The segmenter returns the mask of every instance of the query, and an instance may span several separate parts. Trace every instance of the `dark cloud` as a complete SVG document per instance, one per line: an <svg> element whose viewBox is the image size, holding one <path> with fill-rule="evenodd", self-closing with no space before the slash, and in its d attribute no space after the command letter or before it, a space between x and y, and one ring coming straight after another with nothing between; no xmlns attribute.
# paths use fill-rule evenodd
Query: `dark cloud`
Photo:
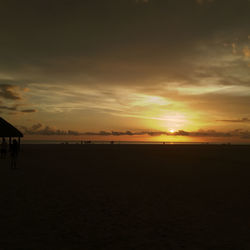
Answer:
<svg viewBox="0 0 250 250"><path fill-rule="evenodd" d="M34 124L33 126L29 128L24 126L19 126L20 130L22 130L25 134L32 135L76 135L80 135L82 134L76 131L70 130L65 131L63 130L55 129L49 126L43 126L42 124L38 123L39 124Z"/></svg>
<svg viewBox="0 0 250 250"><path fill-rule="evenodd" d="M34 109L29 109L19 110L18 107L19 107L18 105L8 106L0 105L0 110L11 111L15 113L7 113L10 114L25 113L33 113L37 111Z"/></svg>
<svg viewBox="0 0 250 250"><path fill-rule="evenodd" d="M21 112L26 113L33 113L38 111L34 109L24 109L26 110L21 110Z"/></svg>
<svg viewBox="0 0 250 250"><path fill-rule="evenodd" d="M43 125L40 123L36 123L38 124L35 124L31 127L31 131L36 131L40 129L40 127L41 129Z"/></svg>
<svg viewBox="0 0 250 250"><path fill-rule="evenodd" d="M21 98L19 94L16 90L17 86L6 84L0 84L0 97L7 99L14 100L20 100Z"/></svg>
<svg viewBox="0 0 250 250"><path fill-rule="evenodd" d="M216 0L197 0L195 1L199 4L211 3L215 1Z"/></svg>
<svg viewBox="0 0 250 250"><path fill-rule="evenodd" d="M232 42L235 38L248 40L250 16L249 14L250 4L249 0L224 0L216 1L212 4L204 4L200 7L195 0L154 0L150 1L142 0L111 0L101 1L97 0L75 1L62 0L58 1L39 0L35 1L27 0L21 1L14 0L1 2L2 15L0 17L2 45L0 49L1 56L0 63L2 71L16 75L18 79L39 82L82 84L94 84L98 83L107 84L146 84L150 85L154 81L177 81L181 83L200 82L195 71L200 61L207 56L207 52L215 52L218 56L218 50L223 50L223 43ZM208 3L212 0L200 0L199 3ZM211 71L210 76L217 73ZM148 4L134 4L138 2Z"/></svg>
<svg viewBox="0 0 250 250"><path fill-rule="evenodd" d="M17 106L0 106L0 109L3 110L13 111L17 111Z"/></svg>
<svg viewBox="0 0 250 250"><path fill-rule="evenodd" d="M246 123L250 122L250 119L248 118L241 118L243 119L239 119L229 120L231 119L225 120L216 120L222 122L239 123Z"/></svg>
<svg viewBox="0 0 250 250"><path fill-rule="evenodd" d="M134 0L137 2L135 3L140 3L144 4L149 3L150 0ZM151 1L152 1L153 0L151 0Z"/></svg>

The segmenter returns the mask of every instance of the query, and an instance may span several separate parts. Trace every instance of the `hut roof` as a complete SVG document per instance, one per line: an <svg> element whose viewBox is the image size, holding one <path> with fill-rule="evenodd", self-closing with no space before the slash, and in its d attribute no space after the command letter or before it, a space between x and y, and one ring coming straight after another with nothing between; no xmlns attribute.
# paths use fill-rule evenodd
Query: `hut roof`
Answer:
<svg viewBox="0 0 250 250"><path fill-rule="evenodd" d="M9 123L2 118L0 116L0 137L23 137L23 134L17 129Z"/></svg>

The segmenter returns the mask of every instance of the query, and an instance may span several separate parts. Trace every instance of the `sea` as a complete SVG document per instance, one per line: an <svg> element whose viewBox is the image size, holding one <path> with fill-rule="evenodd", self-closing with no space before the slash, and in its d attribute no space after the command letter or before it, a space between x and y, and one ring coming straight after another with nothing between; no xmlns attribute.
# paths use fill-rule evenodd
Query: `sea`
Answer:
<svg viewBox="0 0 250 250"><path fill-rule="evenodd" d="M245 143L243 142L232 142L234 143L226 142L181 142L161 141L94 141L96 140L91 141L87 141L67 140L64 141L60 140L22 140L22 144L119 144L138 145L164 145L162 144L171 145L205 145L209 144L214 145L250 145L249 141Z"/></svg>

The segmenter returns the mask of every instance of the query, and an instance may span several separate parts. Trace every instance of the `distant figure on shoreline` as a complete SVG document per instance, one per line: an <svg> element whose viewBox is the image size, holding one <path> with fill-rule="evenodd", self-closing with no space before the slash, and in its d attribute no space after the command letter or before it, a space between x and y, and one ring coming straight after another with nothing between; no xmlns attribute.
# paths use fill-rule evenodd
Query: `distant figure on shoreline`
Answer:
<svg viewBox="0 0 250 250"><path fill-rule="evenodd" d="M89 144L93 143L89 140L85 141L84 140L84 144Z"/></svg>
<svg viewBox="0 0 250 250"><path fill-rule="evenodd" d="M12 144L10 146L11 162L11 167L12 169L16 169L18 155L19 151L19 147L18 143L16 139L14 139Z"/></svg>
<svg viewBox="0 0 250 250"><path fill-rule="evenodd" d="M6 159L7 153L8 144L7 143L5 139L5 138L2 139L1 148L1 157L2 159Z"/></svg>

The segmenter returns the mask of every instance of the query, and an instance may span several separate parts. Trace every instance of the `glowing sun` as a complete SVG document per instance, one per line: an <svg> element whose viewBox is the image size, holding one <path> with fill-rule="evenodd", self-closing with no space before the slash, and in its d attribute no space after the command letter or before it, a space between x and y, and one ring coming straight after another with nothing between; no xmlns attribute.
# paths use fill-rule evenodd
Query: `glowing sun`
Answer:
<svg viewBox="0 0 250 250"><path fill-rule="evenodd" d="M170 134L171 133L174 133L176 131L173 129L169 129Z"/></svg>

